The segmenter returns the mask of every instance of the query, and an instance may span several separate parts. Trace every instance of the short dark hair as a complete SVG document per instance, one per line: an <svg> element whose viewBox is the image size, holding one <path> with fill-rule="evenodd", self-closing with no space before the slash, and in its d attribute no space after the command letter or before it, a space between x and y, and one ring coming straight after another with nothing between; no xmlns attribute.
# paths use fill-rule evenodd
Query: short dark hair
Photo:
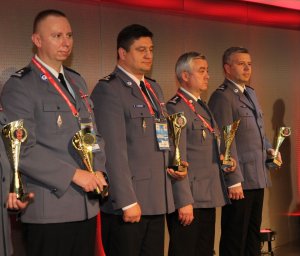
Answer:
<svg viewBox="0 0 300 256"><path fill-rule="evenodd" d="M226 50L225 51L223 55L222 61L223 67L226 63L227 65L232 54L239 53L245 53L249 54L249 52L247 48L242 47L238 47L234 46L236 47L231 47Z"/></svg>
<svg viewBox="0 0 300 256"><path fill-rule="evenodd" d="M48 10L44 10L38 13L35 18L33 24L33 33L35 33L37 32L37 28L40 22L47 18L49 16L63 17L67 18L65 14L61 11L53 9L46 9Z"/></svg>
<svg viewBox="0 0 300 256"><path fill-rule="evenodd" d="M131 44L132 46L133 41L138 39L142 37L148 37L152 38L153 37L153 33L143 26L138 24L133 24L128 26L127 26L120 31L117 38L117 50L120 48L122 48L126 50L127 51L129 51Z"/></svg>

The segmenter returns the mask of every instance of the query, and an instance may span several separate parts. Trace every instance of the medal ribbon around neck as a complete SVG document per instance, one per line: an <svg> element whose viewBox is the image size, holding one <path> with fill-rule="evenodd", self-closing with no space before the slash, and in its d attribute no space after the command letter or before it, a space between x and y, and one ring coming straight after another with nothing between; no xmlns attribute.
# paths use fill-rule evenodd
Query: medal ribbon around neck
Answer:
<svg viewBox="0 0 300 256"><path fill-rule="evenodd" d="M182 98L187 105L198 117L204 124L211 133L214 133L215 132L213 128L211 126L201 115L196 112L195 107L192 103L188 101L188 100L183 94L178 91L177 90L177 95Z"/></svg>
<svg viewBox="0 0 300 256"><path fill-rule="evenodd" d="M65 101L69 107L74 117L79 117L79 113L75 107L68 98L65 93L64 93L56 82L47 70L33 57L32 60L33 62L37 67L47 78L51 85L55 88Z"/></svg>
<svg viewBox="0 0 300 256"><path fill-rule="evenodd" d="M148 81L146 81L146 78L144 81L145 85L147 88L147 89L151 91L152 95L154 95L155 100L159 103L159 106L161 110L162 115L163 114L163 110L162 109L161 104L156 94ZM152 106L151 105L151 104L147 97L144 93L140 87L139 88L146 103L151 115L154 116L155 114L155 113Z"/></svg>

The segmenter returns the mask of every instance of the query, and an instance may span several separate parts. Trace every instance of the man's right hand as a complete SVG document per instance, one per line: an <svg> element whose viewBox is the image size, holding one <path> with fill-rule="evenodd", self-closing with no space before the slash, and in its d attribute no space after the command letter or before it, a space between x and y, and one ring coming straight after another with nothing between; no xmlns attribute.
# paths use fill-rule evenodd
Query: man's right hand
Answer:
<svg viewBox="0 0 300 256"><path fill-rule="evenodd" d="M28 205L28 204L32 202L34 198L34 194L33 193L29 193L24 201L21 201L17 199L17 194L15 193L9 193L7 201L7 208L10 210L21 210L25 209Z"/></svg>
<svg viewBox="0 0 300 256"><path fill-rule="evenodd" d="M80 169L76 169L75 174L73 177L72 181L79 186L82 187L85 192L91 192L98 188L99 188L101 192L103 190L103 186L106 185L107 186L105 179L101 179L96 175L93 173L89 172L85 170Z"/></svg>
<svg viewBox="0 0 300 256"><path fill-rule="evenodd" d="M228 188L228 190L229 198L233 200L239 200L244 198L243 190L242 186L236 186L234 187Z"/></svg>
<svg viewBox="0 0 300 256"><path fill-rule="evenodd" d="M141 217L141 209L138 203L133 206L123 211L123 218L124 222L131 222L129 223L139 222Z"/></svg>
<svg viewBox="0 0 300 256"><path fill-rule="evenodd" d="M186 226L191 224L194 218L193 211L193 207L190 203L190 205L188 205L178 209L178 218L180 222L183 226Z"/></svg>

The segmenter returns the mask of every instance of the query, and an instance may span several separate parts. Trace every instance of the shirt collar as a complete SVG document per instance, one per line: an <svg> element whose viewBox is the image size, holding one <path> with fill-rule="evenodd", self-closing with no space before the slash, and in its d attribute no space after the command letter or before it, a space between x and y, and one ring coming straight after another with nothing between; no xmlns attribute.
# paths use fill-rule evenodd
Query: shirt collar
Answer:
<svg viewBox="0 0 300 256"><path fill-rule="evenodd" d="M121 70L135 82L138 86L140 85L140 81L143 81L144 82L145 78L144 80L144 75L143 78L140 80L135 76L127 71L122 67L119 65L116 66Z"/></svg>
<svg viewBox="0 0 300 256"><path fill-rule="evenodd" d="M246 86L242 86L227 78L231 83L232 83L243 93L246 88L244 87Z"/></svg>
<svg viewBox="0 0 300 256"><path fill-rule="evenodd" d="M57 78L58 78L59 73L54 69L41 60L36 54L35 57L51 74ZM62 65L61 64L60 70L60 74L61 72L64 76L64 71Z"/></svg>
<svg viewBox="0 0 300 256"><path fill-rule="evenodd" d="M201 100L200 96L199 98L198 98L194 96L194 95L184 88L182 87L180 87L180 91L181 90L188 95L193 99L196 101L199 99Z"/></svg>

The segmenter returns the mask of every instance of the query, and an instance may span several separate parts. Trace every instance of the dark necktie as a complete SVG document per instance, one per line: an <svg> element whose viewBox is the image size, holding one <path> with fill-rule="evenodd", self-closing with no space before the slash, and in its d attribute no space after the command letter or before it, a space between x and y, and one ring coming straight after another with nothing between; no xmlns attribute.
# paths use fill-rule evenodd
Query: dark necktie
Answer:
<svg viewBox="0 0 300 256"><path fill-rule="evenodd" d="M251 105L253 109L253 113L255 114L256 117L256 109L254 104L249 94L245 88L243 93Z"/></svg>
<svg viewBox="0 0 300 256"><path fill-rule="evenodd" d="M58 78L63 86L64 86L67 91L69 91L68 87L64 78L63 74L61 73L59 73Z"/></svg>
<svg viewBox="0 0 300 256"><path fill-rule="evenodd" d="M146 96L147 98L150 102L153 108L157 115L158 111L157 107L151 95L145 85L143 81L140 81L140 87L143 92Z"/></svg>
<svg viewBox="0 0 300 256"><path fill-rule="evenodd" d="M206 111L210 118L210 122L212 127L213 127L213 120L212 115L207 105L200 99L197 100L197 101L204 110Z"/></svg>
<svg viewBox="0 0 300 256"><path fill-rule="evenodd" d="M58 78L59 79L61 83L67 91L72 97L73 98L75 98L73 91L71 92L66 82L63 74L61 73L59 73Z"/></svg>

